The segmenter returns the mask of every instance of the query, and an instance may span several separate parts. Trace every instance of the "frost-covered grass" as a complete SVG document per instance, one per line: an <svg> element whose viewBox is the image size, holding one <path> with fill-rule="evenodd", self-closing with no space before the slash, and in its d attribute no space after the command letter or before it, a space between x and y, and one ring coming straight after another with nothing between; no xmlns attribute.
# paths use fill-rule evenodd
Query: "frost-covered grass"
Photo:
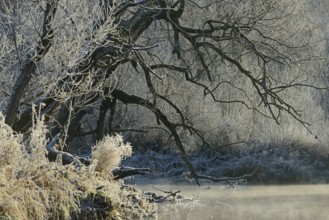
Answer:
<svg viewBox="0 0 329 220"><path fill-rule="evenodd" d="M297 183L321 183L329 181L329 162L327 155L323 154L316 148L306 147L301 144L283 143L274 146L269 144L263 144L257 141L254 141L247 144L242 144L241 146L224 150L220 152L216 155L212 150L205 150L189 155L190 159L199 173L205 175L209 175L213 177L234 177L243 175L251 172L258 167L257 173L252 178L248 179L249 183L260 184L274 184ZM181 159L179 153L171 150L167 150L159 152L148 150L145 152L136 152L134 156L123 162L124 164L139 167L148 167L152 170L151 175L145 178L160 178L173 177L178 181L188 181L187 176L188 170Z"/></svg>
<svg viewBox="0 0 329 220"><path fill-rule="evenodd" d="M114 181L111 170L120 164L122 158L131 155L131 146L128 144L124 144L121 136L107 137L96 145L95 149L92 154L92 162L90 166L81 165L77 167L72 164L68 165L62 165L60 157L58 157L56 162L49 162L45 148L47 131L41 118L35 117L33 128L31 132L30 138L24 138L20 135L14 133L11 128L4 123L4 116L0 113L0 219L76 219L117 218L129 219L135 216L141 216L153 210L153 206L148 204L138 191L130 187L125 187L121 181Z"/></svg>

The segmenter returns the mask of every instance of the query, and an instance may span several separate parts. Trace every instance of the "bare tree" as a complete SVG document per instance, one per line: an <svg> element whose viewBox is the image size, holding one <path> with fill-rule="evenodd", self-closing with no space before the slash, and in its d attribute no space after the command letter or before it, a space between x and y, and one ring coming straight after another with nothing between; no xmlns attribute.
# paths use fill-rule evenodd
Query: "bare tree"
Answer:
<svg viewBox="0 0 329 220"><path fill-rule="evenodd" d="M171 96L181 85L194 88L193 92L209 98L214 102L226 104L237 104L252 110L279 123L281 114L286 113L305 125L299 111L283 98L282 92L288 88L314 85L299 81L299 71L312 60L309 56L311 49L317 42L312 34L312 28L300 15L305 8L303 1L269 0L196 1L184 0L98 1L74 1L46 0L1 6L7 10L2 10L2 26L3 34L2 45L9 44L7 53L13 61L4 64L5 56L0 61L4 67L0 69L3 82L11 71L15 72L5 94L6 106L6 123L11 126L18 132L27 132L30 126L32 118L30 104L43 105L42 112L47 118L51 137L61 133L65 138L68 146L73 137L93 134L99 141L106 133L111 132L111 124L115 115L118 103L141 106L151 111L155 116L155 121L170 133L197 183L200 177L189 161L177 129L182 128L194 134L206 145L210 146L201 131L194 125L179 99ZM95 128L81 132L82 120L89 112L87 106L99 109L99 114L95 116ZM222 97L223 89L228 89L241 94L236 97ZM282 75L289 70L291 75L290 81L286 81ZM129 80L130 88L124 87ZM245 85L252 89L247 91ZM32 7L34 15L29 11ZM190 95L182 93L180 96ZM109 122L104 123L107 117Z"/></svg>

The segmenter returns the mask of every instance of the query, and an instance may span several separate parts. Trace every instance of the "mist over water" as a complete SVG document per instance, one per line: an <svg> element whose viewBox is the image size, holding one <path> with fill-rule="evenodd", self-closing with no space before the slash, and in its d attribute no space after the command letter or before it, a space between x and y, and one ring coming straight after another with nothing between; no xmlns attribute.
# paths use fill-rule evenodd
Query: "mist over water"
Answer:
<svg viewBox="0 0 329 220"><path fill-rule="evenodd" d="M311 220L329 220L329 185L296 185L264 186L257 186L239 185L234 188L227 185L210 185L204 184L200 187L186 184L180 184L164 183L162 184L138 184L138 187L144 191L152 191L161 194L161 192L157 191L153 186L160 189L170 191L182 190L181 195L187 198L194 199L189 202L183 202L179 201L165 204L159 204L158 213L158 219L169 220L197 220L218 219L223 220L227 219L234 220L255 220L259 219L274 220Z"/></svg>

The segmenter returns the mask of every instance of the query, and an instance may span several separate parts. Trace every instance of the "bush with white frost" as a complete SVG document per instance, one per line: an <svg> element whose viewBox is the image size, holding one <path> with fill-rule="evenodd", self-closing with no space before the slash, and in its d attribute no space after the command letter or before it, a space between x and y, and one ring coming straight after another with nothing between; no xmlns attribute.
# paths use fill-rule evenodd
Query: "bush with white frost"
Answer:
<svg viewBox="0 0 329 220"><path fill-rule="evenodd" d="M122 186L121 181L114 181L110 175L99 175L99 173L104 174L110 174L113 168L119 164L122 158L131 155L131 148L129 144L125 144L120 136L107 137L96 145L92 157L92 161L90 168L83 165L78 169L72 164L66 165L62 165L60 159L55 162L49 162L45 151L46 129L41 118L35 117L34 124L32 127L30 138L23 140L22 136L14 133L10 127L5 124L3 115L0 111L0 158L0 219L89 219L91 216L100 218L126 216L128 219L135 215L139 215L153 209L153 206L134 206L132 196L138 192ZM107 212L100 212L99 201L107 206Z"/></svg>
<svg viewBox="0 0 329 220"><path fill-rule="evenodd" d="M110 137L112 136L106 136L103 140L98 143L94 150L92 154L92 162L93 160L92 166L95 171L105 174L110 174L113 169L119 165L122 159L126 157L130 157L132 154L132 149L130 145L124 143L122 137L118 135L116 136Z"/></svg>

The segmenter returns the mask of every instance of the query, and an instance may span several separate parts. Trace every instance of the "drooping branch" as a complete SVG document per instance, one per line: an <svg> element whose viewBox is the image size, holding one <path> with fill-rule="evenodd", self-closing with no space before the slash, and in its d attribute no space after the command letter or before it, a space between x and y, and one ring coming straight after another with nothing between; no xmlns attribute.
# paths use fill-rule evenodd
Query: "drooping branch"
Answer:
<svg viewBox="0 0 329 220"><path fill-rule="evenodd" d="M176 27L175 31L179 30L181 34L191 45L194 49L196 54L197 55L202 66L207 75L209 80L211 80L211 78L208 65L206 64L204 55L200 51L201 49L206 50L210 59L209 49L215 52L218 56L232 64L234 66L251 81L252 84L261 99L261 101L268 110L271 117L278 123L281 111L285 111L305 126L306 123L300 117L300 113L295 108L285 101L275 92L270 88L267 82L269 79L268 77L266 64L271 61L277 62L281 63L280 59L290 62L290 59L276 50L272 49L273 53L275 54L273 58L261 52L256 48L255 44L242 33L241 33L240 29L234 26L226 24L222 26L216 27L213 25L214 21L207 21L211 29L205 30L200 29L188 30L172 19L168 19L169 22ZM238 59L236 59L227 54L217 43L221 43L222 39L216 37L215 35L218 31L219 33L227 29L231 29L231 41L236 41L246 48L249 52L254 54L258 59L262 61L262 65L260 67L262 70L262 77L259 79L253 75L253 73L245 68ZM206 86L194 79L190 79L188 80L204 88L207 93L213 95ZM186 78L190 78L185 70ZM275 113L274 109L279 111ZM202 31L206 31L205 35ZM216 43L211 43L212 41Z"/></svg>
<svg viewBox="0 0 329 220"><path fill-rule="evenodd" d="M201 139L204 144L210 148L215 152L216 152L213 147L209 144L201 133L201 132L192 126L187 124L186 121L186 116L184 116L183 112L168 98L163 95L159 94L154 87L152 83L150 72L150 71L156 67L160 67L160 66L156 66L154 65L150 67L146 65L144 61L140 58L139 62L144 72L146 83L153 96L154 99L158 98L166 102L169 106L173 108L179 116L182 123L178 124L173 124L175 128L176 127L180 126L184 128L189 130L191 134L195 134ZM176 70L186 72L186 69L181 69L177 67L176 68ZM168 68L172 67L173 70L176 67L172 66L161 66L163 67L168 67ZM156 105L156 102L154 101L153 105ZM140 54L138 57L141 57Z"/></svg>
<svg viewBox="0 0 329 220"><path fill-rule="evenodd" d="M183 160L188 167L191 172L193 177L198 185L200 184L199 182L197 173L187 156L183 145L177 132L174 126L173 125L163 113L155 106L151 102L140 97L134 95L130 95L122 91L117 89L113 89L111 93L112 96L117 99L126 104L135 104L140 105L150 110L155 114L156 114L161 122L166 126L173 136L175 141L176 145L180 152Z"/></svg>
<svg viewBox="0 0 329 220"><path fill-rule="evenodd" d="M218 85L214 87L216 88L211 88L203 83L196 80L192 77L191 76L191 71L190 69L178 66L171 65L165 64L155 64L150 66L150 69L160 69L162 68L179 72L180 73L184 74L185 78L186 81L191 83L201 88L203 88L204 92L204 96L210 95L213 101L217 103L234 104L240 104L247 108L256 112L267 118L272 118L259 110L259 109L249 106L245 101L241 100L226 100L218 99L216 96L215 91L221 84L226 83L235 88L241 91L249 101L251 101L250 100L247 93L243 90L239 88L238 88L231 83L227 81L221 81L216 84Z"/></svg>

